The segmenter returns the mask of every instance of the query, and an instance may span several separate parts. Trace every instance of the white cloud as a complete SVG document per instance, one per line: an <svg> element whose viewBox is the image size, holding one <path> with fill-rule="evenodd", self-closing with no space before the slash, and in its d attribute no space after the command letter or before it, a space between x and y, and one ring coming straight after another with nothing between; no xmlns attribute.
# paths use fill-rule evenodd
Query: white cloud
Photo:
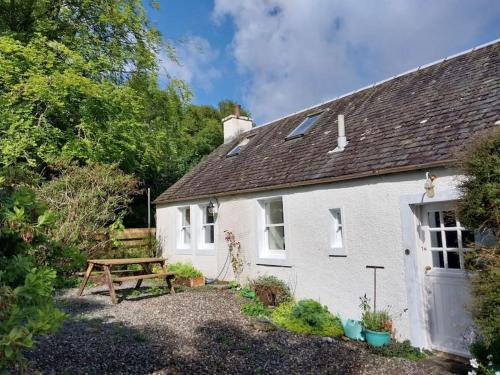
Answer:
<svg viewBox="0 0 500 375"><path fill-rule="evenodd" d="M335 96L459 51L473 44L489 28L500 34L500 3L495 0L460 1L454 0L395 0L373 1L335 0L250 0L246 1L216 0L212 16L216 22L228 16L233 20L236 30L231 48L240 71L249 75L250 80L247 86L243 87L246 104L258 120L268 120L292 112Z"/></svg>
<svg viewBox="0 0 500 375"><path fill-rule="evenodd" d="M179 79L184 81L191 86L194 85L203 90L208 91L212 88L213 81L221 77L221 73L214 65L220 51L213 48L210 44L208 40L198 36L191 36L176 44L175 49L177 62L170 59L165 51L162 51L159 56L160 64L160 74L161 78L169 80L174 79Z"/></svg>

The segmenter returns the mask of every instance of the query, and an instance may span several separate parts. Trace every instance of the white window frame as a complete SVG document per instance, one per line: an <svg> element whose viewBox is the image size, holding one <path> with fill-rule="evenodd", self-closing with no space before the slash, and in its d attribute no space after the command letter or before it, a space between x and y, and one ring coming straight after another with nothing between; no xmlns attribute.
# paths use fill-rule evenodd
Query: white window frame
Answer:
<svg viewBox="0 0 500 375"><path fill-rule="evenodd" d="M329 256L340 256L342 257L347 256L346 242L345 227L345 217L343 208L340 207L329 209L330 230L329 251ZM341 246L338 246L338 242L339 228L340 230L340 242ZM338 222L337 215L340 215L340 223Z"/></svg>
<svg viewBox="0 0 500 375"><path fill-rule="evenodd" d="M193 238L193 211L191 206L187 205L186 206L178 207L178 216L177 223L178 221L177 240L177 253L182 254L191 254L192 250ZM190 221L190 225L184 225L185 210L189 209ZM184 243L186 228L190 228L190 239L189 243Z"/></svg>
<svg viewBox="0 0 500 375"><path fill-rule="evenodd" d="M205 215L207 207L210 204L206 203L198 205L199 218L197 226L198 230L197 236L198 238L198 249L203 250L210 250L215 249L216 234L215 219L215 214L213 223L207 223ZM205 231L210 227L212 227L214 232L214 243L209 243L205 242Z"/></svg>
<svg viewBox="0 0 500 375"><path fill-rule="evenodd" d="M258 199L259 207L259 221L258 225L259 237L259 259L264 260L264 259L285 260L287 257L287 247L286 242L287 242L285 206L284 201L282 196ZM284 237L284 250L274 249L269 249L269 240L268 236L270 227L283 227ZM283 209L283 223L269 224L267 216L269 204L274 201L281 201Z"/></svg>
<svg viewBox="0 0 500 375"><path fill-rule="evenodd" d="M423 220L424 238L424 247L429 250L430 263L433 272L438 272L443 271L450 272L465 272L464 261L464 253L471 249L464 247L462 236L463 231L469 230L461 225L459 219L455 216L455 226L444 226L443 212L448 211L454 212L452 207L443 206L439 207L429 207L424 210ZM448 260L447 253L450 252L458 252L460 268L448 268ZM457 232L457 238L458 246L455 248L447 246L446 237L445 232ZM433 252L442 252L443 256L443 263L444 267L435 267L433 261ZM439 227L431 227L429 221L428 214L439 212L439 217L440 223ZM431 237L431 233L438 233L441 238L442 247L432 247Z"/></svg>

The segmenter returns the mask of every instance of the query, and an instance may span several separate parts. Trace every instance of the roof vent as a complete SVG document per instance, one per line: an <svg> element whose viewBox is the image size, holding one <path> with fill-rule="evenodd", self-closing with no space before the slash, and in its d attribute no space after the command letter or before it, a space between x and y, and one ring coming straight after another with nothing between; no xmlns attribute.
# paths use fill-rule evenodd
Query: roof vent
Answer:
<svg viewBox="0 0 500 375"><path fill-rule="evenodd" d="M333 150L328 152L331 153L336 152L340 152L344 150L348 143L348 142L345 135L345 129L344 116L343 114L339 114L337 124L338 122L338 130L337 147Z"/></svg>

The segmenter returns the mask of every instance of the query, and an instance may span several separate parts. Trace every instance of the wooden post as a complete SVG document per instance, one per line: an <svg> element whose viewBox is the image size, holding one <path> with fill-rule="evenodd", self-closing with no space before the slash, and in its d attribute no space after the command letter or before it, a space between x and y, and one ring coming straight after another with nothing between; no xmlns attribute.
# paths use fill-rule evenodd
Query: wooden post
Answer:
<svg viewBox="0 0 500 375"><path fill-rule="evenodd" d="M108 265L103 265L104 275L105 273L107 283L108 285L110 296L113 304L117 304L117 300L111 275L110 268L110 266Z"/></svg>
<svg viewBox="0 0 500 375"><path fill-rule="evenodd" d="M366 268L369 269L373 269L374 271L374 311L376 311L376 290L377 286L376 283L377 277L376 279L377 269L383 269L386 267L380 266L368 266L367 264Z"/></svg>
<svg viewBox="0 0 500 375"><path fill-rule="evenodd" d="M79 289L77 293L78 296L81 296L83 293L84 288L85 288L91 273L93 269L94 265L93 263L88 263L88 265L84 278L81 283Z"/></svg>
<svg viewBox="0 0 500 375"><path fill-rule="evenodd" d="M171 281L171 278L167 275L165 278L165 280L169 289L171 294L175 294L175 290L173 285ZM166 262L164 259L162 262L162 269L164 273L168 273L167 268Z"/></svg>

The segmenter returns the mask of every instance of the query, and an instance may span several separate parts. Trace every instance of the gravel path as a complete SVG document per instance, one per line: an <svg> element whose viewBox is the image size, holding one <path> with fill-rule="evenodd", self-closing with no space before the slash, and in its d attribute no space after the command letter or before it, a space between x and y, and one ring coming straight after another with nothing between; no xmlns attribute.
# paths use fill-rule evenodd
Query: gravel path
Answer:
<svg viewBox="0 0 500 375"><path fill-rule="evenodd" d="M430 369L423 364L396 358L385 358L372 355L358 345L340 340L299 335L280 330L268 331L256 329L254 321L242 315L239 310L239 301L231 291L207 288L139 299L127 299L114 306L107 295L86 292L86 296L79 298L74 297L75 290L68 290L60 299L62 306L71 315L57 335L41 338L35 350L25 353L31 362L32 368L44 374L433 374L443 374L442 370L435 368Z"/></svg>

